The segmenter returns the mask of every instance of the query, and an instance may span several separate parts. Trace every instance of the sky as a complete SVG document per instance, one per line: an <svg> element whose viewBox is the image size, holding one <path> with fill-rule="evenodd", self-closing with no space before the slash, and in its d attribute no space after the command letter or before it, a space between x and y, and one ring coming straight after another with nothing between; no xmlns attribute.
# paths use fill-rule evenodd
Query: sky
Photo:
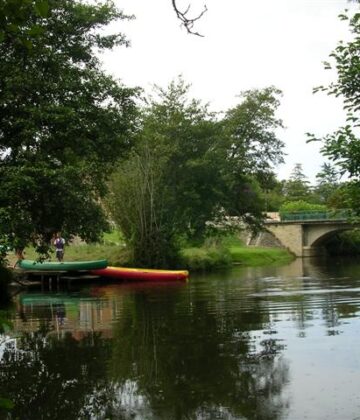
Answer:
<svg viewBox="0 0 360 420"><path fill-rule="evenodd" d="M210 104L210 110L225 111L239 103L238 94L245 90L273 85L282 90L283 94L277 116L282 119L286 128L277 132L278 136L285 144L285 164L274 169L280 179L288 178L296 163L302 164L304 173L313 184L316 180L316 176L325 160L320 153L320 143L306 143L306 133L310 132L320 136L330 133L345 121L341 101L323 93L313 94L313 87L327 84L336 78L336 73L324 69L323 62L329 60L329 55L341 40L351 39L348 24L337 17L346 9L352 14L359 6L344 0L177 0L179 9L183 10L190 4L190 15L199 13L205 3L208 10L195 26L195 30L201 33L203 37L189 35L177 19L171 5L171 0L114 0L115 4L127 14L134 14L136 19L115 24L112 28L124 32L132 44L130 48L120 47L103 54L101 58L105 70L129 86L140 86L150 93L154 84L165 87L180 74L191 86L191 96Z"/></svg>

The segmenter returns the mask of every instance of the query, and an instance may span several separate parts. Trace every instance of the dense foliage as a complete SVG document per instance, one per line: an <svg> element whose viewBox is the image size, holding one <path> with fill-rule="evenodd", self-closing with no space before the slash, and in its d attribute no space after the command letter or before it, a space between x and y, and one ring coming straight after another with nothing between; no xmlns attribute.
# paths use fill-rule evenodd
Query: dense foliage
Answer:
<svg viewBox="0 0 360 420"><path fill-rule="evenodd" d="M326 69L336 68L337 74L337 80L325 87L322 86L316 89L324 91L331 95L342 98L344 103L344 108L347 113L347 120L345 125L323 139L322 154L339 166L341 174L347 174L350 178L350 182L347 187L347 195L349 199L347 202L358 213L360 206L360 153L358 131L359 127L360 91L360 80L359 76L360 60L360 13L355 13L353 17L349 19L345 14L340 17L344 20L349 20L350 28L354 38L347 43L341 42L331 54L331 63L326 63Z"/></svg>
<svg viewBox="0 0 360 420"><path fill-rule="evenodd" d="M49 6L48 0L2 0L0 3L0 42L4 41L7 38L30 49L32 46L32 40L43 32L43 28L35 21L29 19L29 13L34 14L41 18L45 18L48 16Z"/></svg>
<svg viewBox="0 0 360 420"><path fill-rule="evenodd" d="M290 175L290 178L284 183L283 188L284 197L285 195L287 201L300 201L298 200L306 201L310 199L311 194L310 183L307 178L303 171L302 164L296 163Z"/></svg>
<svg viewBox="0 0 360 420"><path fill-rule="evenodd" d="M335 167L328 163L324 163L321 168L321 170L316 176L317 181L314 192L319 202L327 205L333 208L338 197L338 192L341 187L340 176L338 171Z"/></svg>
<svg viewBox="0 0 360 420"><path fill-rule="evenodd" d="M39 245L46 244L55 231L63 230L65 235L78 235L87 240L95 240L108 224L98 200L105 192L105 181L112 164L129 147L129 131L134 108L132 100L133 91L125 88L102 71L96 52L116 45L127 44L123 34L100 34L99 30L114 21L127 19L111 2L88 4L81 1L65 0L48 0L47 2L20 1L22 7L15 11L16 1L3 2L0 8L0 95L0 176L1 180L0 201L0 242L20 247L31 241Z"/></svg>
<svg viewBox="0 0 360 420"><path fill-rule="evenodd" d="M140 116L135 146L129 158L120 162L119 167L112 179L110 205L113 218L123 232L127 242L133 250L135 262L148 266L167 266L176 262L181 241L203 239L208 229L224 224L224 215L240 217L255 226L259 221L263 207L259 178L272 171L272 165L282 160L282 142L274 135L274 129L281 126L281 121L274 116L279 103L277 97L280 92L273 88L245 92L239 105L226 113L224 118L220 120L198 101L187 97L189 88L181 79L170 84L167 90L157 88L158 97L150 100Z"/></svg>
<svg viewBox="0 0 360 420"><path fill-rule="evenodd" d="M349 184L345 181L341 181L341 174L336 166L329 163L323 163L320 170L316 175L316 183L312 186L304 173L301 164L297 163L294 167L289 179L277 183L269 192L272 202L277 204L276 210L283 210L283 206L290 205L294 207L291 211L301 211L316 210L316 206L321 205L330 209L332 208L343 209L349 207Z"/></svg>
<svg viewBox="0 0 360 420"><path fill-rule="evenodd" d="M300 200L298 201L286 202L280 206L280 212L313 212L318 211L323 212L327 210L327 209L326 205L318 204L313 204Z"/></svg>

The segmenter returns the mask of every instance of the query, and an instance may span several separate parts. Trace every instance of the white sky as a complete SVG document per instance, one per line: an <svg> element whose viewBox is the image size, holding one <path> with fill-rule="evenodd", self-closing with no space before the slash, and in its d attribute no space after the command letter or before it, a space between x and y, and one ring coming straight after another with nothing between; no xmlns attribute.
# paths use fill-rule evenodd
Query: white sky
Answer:
<svg viewBox="0 0 360 420"><path fill-rule="evenodd" d="M348 23L340 21L338 15L347 8L352 11L357 10L358 5L339 0L178 0L179 7L184 8L191 2L193 14L199 12L206 1L208 11L194 28L205 37L189 36L174 15L170 0L114 0L117 6L127 14L134 14L136 19L126 23L120 22L118 29L126 34L132 43L130 48L119 48L102 56L105 69L129 86L140 86L150 93L154 83L164 87L181 73L185 81L192 84L192 96L210 103L211 109L219 112L238 104L237 94L244 90L274 85L284 93L278 115L284 122L286 130L279 132L279 137L285 142L286 162L277 169L279 179L287 178L296 163L301 163L305 173L313 183L323 161L317 144L306 144L305 132L312 132L318 135L329 133L344 122L341 102L322 93L312 94L313 87L329 82L336 75L323 69L323 61L328 61L330 53L341 39L349 39Z"/></svg>

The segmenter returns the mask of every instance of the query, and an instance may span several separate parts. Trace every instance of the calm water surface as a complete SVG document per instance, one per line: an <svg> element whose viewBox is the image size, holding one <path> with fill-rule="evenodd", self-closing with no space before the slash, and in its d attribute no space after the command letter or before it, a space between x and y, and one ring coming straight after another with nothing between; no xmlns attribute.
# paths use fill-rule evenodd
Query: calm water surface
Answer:
<svg viewBox="0 0 360 420"><path fill-rule="evenodd" d="M36 291L18 294L6 315L11 322L0 337L0 396L10 398L15 404L11 419L264 419L360 420L360 262L298 260L285 267L253 269L236 268L229 272L207 276L193 276L188 283L164 284L127 284L89 285L65 290L43 293Z"/></svg>

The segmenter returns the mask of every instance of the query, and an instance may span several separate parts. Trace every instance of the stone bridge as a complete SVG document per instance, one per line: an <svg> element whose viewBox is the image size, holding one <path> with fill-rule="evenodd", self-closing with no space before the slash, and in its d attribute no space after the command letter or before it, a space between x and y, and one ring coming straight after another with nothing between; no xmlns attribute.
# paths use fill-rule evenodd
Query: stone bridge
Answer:
<svg viewBox="0 0 360 420"><path fill-rule="evenodd" d="M281 221L273 218L266 220L264 228L273 235L281 244L298 257L308 257L322 255L326 253L325 249L323 245L331 236L338 232L354 229L359 226L349 223L347 219L341 220L311 220L289 221Z"/></svg>

